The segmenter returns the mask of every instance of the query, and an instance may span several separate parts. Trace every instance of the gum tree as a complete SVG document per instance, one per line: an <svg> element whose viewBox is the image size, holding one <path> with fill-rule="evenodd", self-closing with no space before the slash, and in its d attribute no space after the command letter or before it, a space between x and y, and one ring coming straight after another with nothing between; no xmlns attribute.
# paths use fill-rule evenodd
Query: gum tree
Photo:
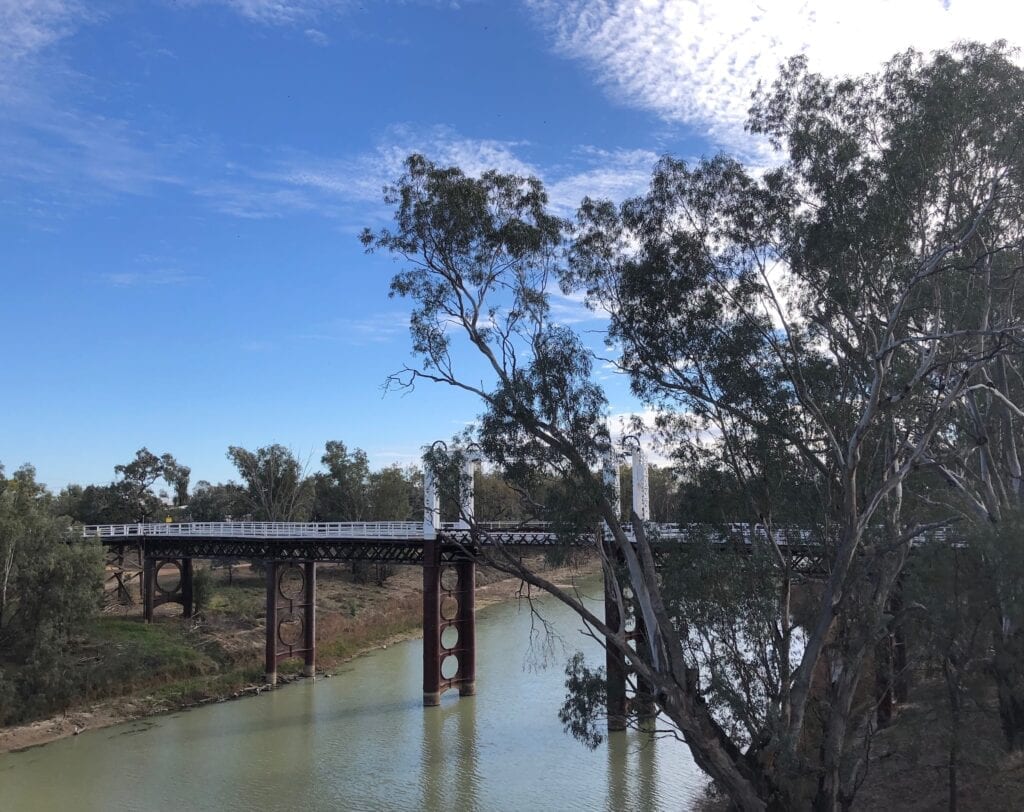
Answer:
<svg viewBox="0 0 1024 812"><path fill-rule="evenodd" d="M702 767L738 808L849 806L863 771L862 744L872 708L860 688L867 655L884 629L889 601L914 539L954 518L929 505L937 450L966 442L952 427L999 360L1019 351L1021 326L1013 312L976 307L998 266L1002 285L1017 279L1021 265L1022 79L1003 46L966 45L927 59L912 52L896 57L877 74L829 81L794 59L751 109L750 129L768 136L786 157L779 168L758 174L724 155L690 165L667 157L657 164L648 193L623 204L585 200L571 229L549 213L540 181L492 172L473 178L413 155L386 200L395 207L395 228L363 233L365 246L395 254L405 265L392 281L392 292L415 302L410 329L420 364L397 373L391 383L440 382L476 395L484 406L474 439L525 495L541 479L548 483L536 513L603 521L607 538L606 571L619 570L648 632L649 645L638 651L577 598L497 550L498 563L571 606L610 648L626 659ZM743 484L747 515L770 531L755 543L756 563L738 574L763 596L752 604L727 571L712 571L723 583L698 602L677 587L684 568L657 569L648 529L633 515L633 543L596 468L607 447L604 396L592 379L591 356L579 337L552 316L548 300L556 280L610 315L609 336L638 396L658 406L684 449L695 430L704 440L705 466ZM800 518L823 558L827 576L796 629L793 619L787 549L772 542L777 517L796 514L781 498L806 500L816 495ZM744 617L734 622L715 606L743 607ZM768 486L780 470L792 487ZM730 667L715 672L714 660L724 654Z"/></svg>

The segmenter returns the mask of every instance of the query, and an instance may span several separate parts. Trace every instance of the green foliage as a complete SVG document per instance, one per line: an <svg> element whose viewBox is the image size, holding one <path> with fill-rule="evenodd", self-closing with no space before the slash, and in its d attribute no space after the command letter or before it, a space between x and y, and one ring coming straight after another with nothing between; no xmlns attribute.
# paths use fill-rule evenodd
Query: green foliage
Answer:
<svg viewBox="0 0 1024 812"><path fill-rule="evenodd" d="M680 641L690 661L699 666L702 694L737 742L747 745L775 721L780 713L781 681L793 653L787 649L792 643L779 629L780 617L786 608L779 602L784 593L780 588L781 573L767 545L761 542L748 551L743 539L733 537L728 527L708 527L703 538L694 537L691 544L674 546L663 567L662 592L668 612L676 624Z"/></svg>
<svg viewBox="0 0 1024 812"><path fill-rule="evenodd" d="M73 697L73 680L65 658L73 637L81 633L95 615L100 603L103 576L102 555L98 545L75 536L65 519L52 516L52 498L36 480L33 468L23 465L10 479L0 479L0 669L1 695L7 703L0 708L0 718L14 718L19 714L36 712L40 706L64 707Z"/></svg>
<svg viewBox="0 0 1024 812"><path fill-rule="evenodd" d="M277 443L251 451L237 446L229 447L227 455L237 468L246 486L245 492L253 518L258 521L302 521L307 518L312 507L313 491L312 483L305 475L304 467L289 449Z"/></svg>
<svg viewBox="0 0 1024 812"><path fill-rule="evenodd" d="M328 441L321 462L327 467L327 473L315 476L315 499L314 514L318 519L326 521L363 521L367 519L370 507L368 490L369 464L366 453L361 449L355 449L350 453L344 443L339 441Z"/></svg>
<svg viewBox="0 0 1024 812"><path fill-rule="evenodd" d="M193 521L202 522L215 522L241 519L249 512L250 506L245 489L234 482L214 485L204 480L197 482L187 508L187 517Z"/></svg>
<svg viewBox="0 0 1024 812"><path fill-rule="evenodd" d="M144 447L137 451L134 459L128 463L115 465L115 472L120 478L108 485L69 486L62 491L57 500L55 511L58 515L66 515L84 524L126 523L150 521L160 518L165 511L162 498L153 492L154 485L161 479L173 488L173 505L181 506L187 503L190 468L180 464L168 453L157 456Z"/></svg>
<svg viewBox="0 0 1024 812"><path fill-rule="evenodd" d="M559 711L559 718L566 732L591 749L596 749L604 740L603 724L606 713L606 705L607 681L604 667L593 669L588 666L581 652L576 652L568 661L565 671L566 697Z"/></svg>
<svg viewBox="0 0 1024 812"><path fill-rule="evenodd" d="M212 575L210 569L206 567L199 567L194 570L192 584L194 607L197 612L202 612L209 608L213 593L214 588Z"/></svg>

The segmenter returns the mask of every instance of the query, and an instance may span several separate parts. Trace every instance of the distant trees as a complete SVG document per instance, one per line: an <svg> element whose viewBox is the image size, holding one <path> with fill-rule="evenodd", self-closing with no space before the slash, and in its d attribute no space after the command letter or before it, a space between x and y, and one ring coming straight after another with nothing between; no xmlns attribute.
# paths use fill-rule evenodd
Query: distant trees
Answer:
<svg viewBox="0 0 1024 812"><path fill-rule="evenodd" d="M312 484L306 476L305 465L299 461L291 450L279 444L272 444L252 451L236 446L229 447L227 455L237 468L244 484L246 497L253 519L260 521L302 521L308 518L312 506L313 494Z"/></svg>
<svg viewBox="0 0 1024 812"><path fill-rule="evenodd" d="M187 507L186 515L190 520L200 522L214 522L243 519L250 512L250 502L244 487L234 482L215 484L201 480L196 483Z"/></svg>
<svg viewBox="0 0 1024 812"><path fill-rule="evenodd" d="M165 509L165 503L160 494L153 491L160 479L173 489L173 506L184 506L188 500L190 468L181 464L169 453L157 456L144 447L137 451L134 458L127 463L115 465L116 480L107 485L69 486L63 490L58 499L60 510L83 524L125 523L152 521Z"/></svg>

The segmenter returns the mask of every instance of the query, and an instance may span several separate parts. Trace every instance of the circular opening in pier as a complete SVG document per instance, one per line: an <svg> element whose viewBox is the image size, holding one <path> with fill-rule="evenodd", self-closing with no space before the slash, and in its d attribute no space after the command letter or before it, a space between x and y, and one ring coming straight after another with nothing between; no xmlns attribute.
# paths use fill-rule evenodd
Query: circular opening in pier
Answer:
<svg viewBox="0 0 1024 812"><path fill-rule="evenodd" d="M458 674L459 668L459 663L457 657L453 655L448 655L442 660L441 667L441 675L443 679L452 679Z"/></svg>
<svg viewBox="0 0 1024 812"><path fill-rule="evenodd" d="M440 603L440 614L443 619L449 621L455 620L458 612L458 601L453 597L449 596L445 596Z"/></svg>
<svg viewBox="0 0 1024 812"><path fill-rule="evenodd" d="M180 565L176 562L172 561L163 561L158 564L155 580L157 590L163 594L168 595L177 592L181 584L182 576Z"/></svg>
<svg viewBox="0 0 1024 812"><path fill-rule="evenodd" d="M302 596L305 583L304 575L301 568L293 565L286 568L281 571L278 582L280 595L286 599L295 600Z"/></svg>
<svg viewBox="0 0 1024 812"><path fill-rule="evenodd" d="M448 566L441 570L440 582L442 589L449 592L455 591L458 587L458 572L454 567Z"/></svg>
<svg viewBox="0 0 1024 812"><path fill-rule="evenodd" d="M304 635L304 623L301 617L296 615L292 615L280 621L278 625L278 637L282 645L294 648L298 647L302 644Z"/></svg>
<svg viewBox="0 0 1024 812"><path fill-rule="evenodd" d="M634 614L630 614L625 617L623 625L625 633L631 633L635 631L636 627L636 618Z"/></svg>
<svg viewBox="0 0 1024 812"><path fill-rule="evenodd" d="M457 628L453 626L448 626L441 631L440 640L442 648L449 651L455 648L458 642L459 637Z"/></svg>

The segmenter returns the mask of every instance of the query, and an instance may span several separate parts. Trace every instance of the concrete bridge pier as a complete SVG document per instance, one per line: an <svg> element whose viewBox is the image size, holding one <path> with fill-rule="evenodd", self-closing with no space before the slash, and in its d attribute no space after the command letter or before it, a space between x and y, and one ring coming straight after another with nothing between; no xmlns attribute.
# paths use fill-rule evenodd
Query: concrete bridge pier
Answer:
<svg viewBox="0 0 1024 812"><path fill-rule="evenodd" d="M194 607L193 590L193 558L162 559L144 555L143 560L142 586L144 617L147 622L152 622L155 608L166 603L177 603L183 606L183 617L190 618L193 614Z"/></svg>
<svg viewBox="0 0 1024 812"><path fill-rule="evenodd" d="M315 639L316 564L312 560L298 563L267 560L266 565L266 622L265 680L272 685L277 683L277 666L280 661L293 657L302 657L304 661L304 675L311 677L315 674Z"/></svg>

